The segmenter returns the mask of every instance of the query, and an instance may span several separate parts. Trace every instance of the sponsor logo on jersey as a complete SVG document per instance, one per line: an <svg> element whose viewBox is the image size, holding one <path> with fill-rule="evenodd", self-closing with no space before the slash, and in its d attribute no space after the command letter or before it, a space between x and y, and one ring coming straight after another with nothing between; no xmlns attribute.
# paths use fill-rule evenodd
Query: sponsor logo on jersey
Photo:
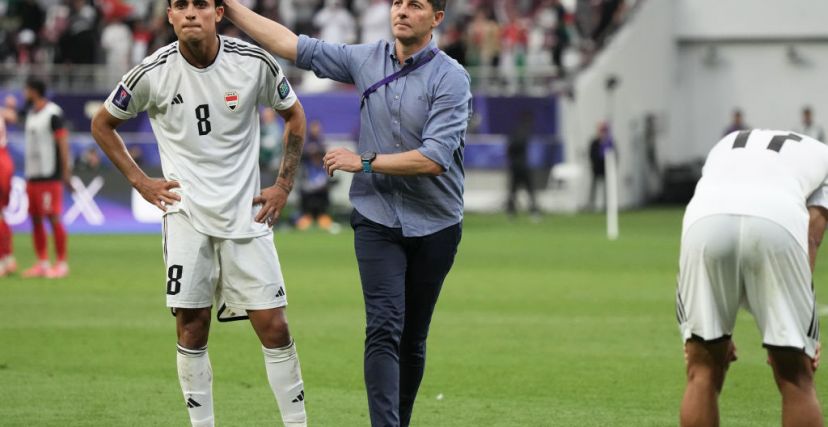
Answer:
<svg viewBox="0 0 828 427"><path fill-rule="evenodd" d="M119 85L114 97L112 101L113 105L126 112L128 106L131 99L131 95L129 93L123 85Z"/></svg>
<svg viewBox="0 0 828 427"><path fill-rule="evenodd" d="M232 111L235 111L238 105L239 101L239 97L237 92L233 91L234 92L226 92L224 98L226 106Z"/></svg>
<svg viewBox="0 0 828 427"><path fill-rule="evenodd" d="M283 77L283 78L277 87L277 90L280 98L284 100L290 93L290 86L287 81L286 77Z"/></svg>

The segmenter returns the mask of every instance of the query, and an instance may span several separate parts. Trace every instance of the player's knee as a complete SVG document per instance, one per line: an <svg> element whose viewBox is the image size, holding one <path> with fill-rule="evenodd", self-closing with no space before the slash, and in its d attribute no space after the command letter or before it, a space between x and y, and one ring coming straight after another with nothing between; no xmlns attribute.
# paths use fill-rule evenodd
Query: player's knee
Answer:
<svg viewBox="0 0 828 427"><path fill-rule="evenodd" d="M209 331L210 319L210 311L201 309L196 310L178 309L176 314L178 338L180 344L186 348L191 349L196 349L204 347L207 343Z"/></svg>
<svg viewBox="0 0 828 427"><path fill-rule="evenodd" d="M780 389L789 385L791 385L799 389L807 389L813 387L813 382L814 372L812 367L810 358L804 353L790 349L778 349L774 350L769 350L769 356L777 384Z"/></svg>

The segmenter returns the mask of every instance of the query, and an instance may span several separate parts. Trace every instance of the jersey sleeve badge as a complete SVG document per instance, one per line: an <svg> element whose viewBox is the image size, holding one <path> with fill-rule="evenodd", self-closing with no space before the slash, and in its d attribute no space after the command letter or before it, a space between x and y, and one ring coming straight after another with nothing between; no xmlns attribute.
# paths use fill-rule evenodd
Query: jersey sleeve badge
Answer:
<svg viewBox="0 0 828 427"><path fill-rule="evenodd" d="M112 104L126 113L130 100L131 100L131 96L124 86L120 83L112 101Z"/></svg>
<svg viewBox="0 0 828 427"><path fill-rule="evenodd" d="M283 77L283 78L280 82L277 87L278 94L281 99L284 100L290 93L290 86L287 81L286 77Z"/></svg>
<svg viewBox="0 0 828 427"><path fill-rule="evenodd" d="M237 108L239 101L239 97L237 92L234 91L230 92L226 92L224 97L225 103L229 110L233 111Z"/></svg>

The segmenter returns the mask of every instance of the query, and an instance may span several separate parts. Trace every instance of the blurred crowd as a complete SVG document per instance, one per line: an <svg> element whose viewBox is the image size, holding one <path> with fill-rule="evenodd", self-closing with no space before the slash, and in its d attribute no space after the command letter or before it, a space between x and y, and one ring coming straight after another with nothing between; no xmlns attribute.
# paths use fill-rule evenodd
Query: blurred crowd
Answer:
<svg viewBox="0 0 828 427"><path fill-rule="evenodd" d="M449 3L445 23L439 27L439 43L444 50L470 69L474 77L506 78L528 68L549 70L559 76L564 76L567 70L582 65L608 38L634 0L454 0ZM166 21L166 2L157 0L6 0L0 4L0 64L105 64L111 74L122 74L156 49L174 40L175 36ZM390 38L390 0L243 0L247 5L265 16L275 19L299 33L313 35L332 43L367 43ZM224 22L220 29L226 35L242 36L230 23ZM576 54L574 60L566 61L568 50Z"/></svg>

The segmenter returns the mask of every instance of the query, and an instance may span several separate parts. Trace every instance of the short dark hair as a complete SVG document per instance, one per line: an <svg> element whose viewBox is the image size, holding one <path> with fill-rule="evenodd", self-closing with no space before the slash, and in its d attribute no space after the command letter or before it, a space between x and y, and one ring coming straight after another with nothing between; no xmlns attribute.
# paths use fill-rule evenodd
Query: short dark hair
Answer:
<svg viewBox="0 0 828 427"><path fill-rule="evenodd" d="M214 0L215 6L215 7L219 7L223 6L223 0ZM167 0L169 8L170 6L171 8L171 1L173 0Z"/></svg>
<svg viewBox="0 0 828 427"><path fill-rule="evenodd" d="M445 11L446 4L446 0L428 0L428 1L432 6L435 11Z"/></svg>
<svg viewBox="0 0 828 427"><path fill-rule="evenodd" d="M25 83L25 86L30 89L35 91L40 97L44 97L46 90L46 85L43 80L36 77L28 77Z"/></svg>

